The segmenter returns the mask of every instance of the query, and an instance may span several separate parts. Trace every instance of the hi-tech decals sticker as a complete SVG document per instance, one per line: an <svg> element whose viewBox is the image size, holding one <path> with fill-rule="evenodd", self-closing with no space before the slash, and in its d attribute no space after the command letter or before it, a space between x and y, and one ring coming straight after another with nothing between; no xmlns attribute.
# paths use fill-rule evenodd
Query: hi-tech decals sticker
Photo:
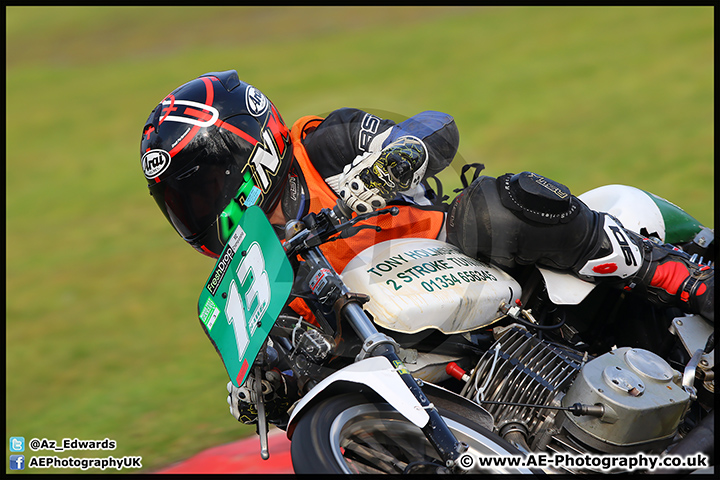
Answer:
<svg viewBox="0 0 720 480"><path fill-rule="evenodd" d="M178 139L173 142L171 146L171 149L174 149L188 134L192 129L189 126L184 132L183 134L178 137Z"/></svg>
<svg viewBox="0 0 720 480"><path fill-rule="evenodd" d="M240 245L246 236L246 232L239 226L238 226L232 235L228 242L228 243L233 250L238 251Z"/></svg>
<svg viewBox="0 0 720 480"><path fill-rule="evenodd" d="M261 194L261 189L256 186L253 186L244 203L245 206L248 207L256 204Z"/></svg>
<svg viewBox="0 0 720 480"><path fill-rule="evenodd" d="M268 108L269 102L262 92L250 85L246 89L246 105L248 110L252 115L257 117L263 115Z"/></svg>
<svg viewBox="0 0 720 480"><path fill-rule="evenodd" d="M164 150L160 149L154 149L146 152L141 159L142 167L144 174L147 179L152 179L157 177L160 175L169 167L171 160L170 154Z"/></svg>

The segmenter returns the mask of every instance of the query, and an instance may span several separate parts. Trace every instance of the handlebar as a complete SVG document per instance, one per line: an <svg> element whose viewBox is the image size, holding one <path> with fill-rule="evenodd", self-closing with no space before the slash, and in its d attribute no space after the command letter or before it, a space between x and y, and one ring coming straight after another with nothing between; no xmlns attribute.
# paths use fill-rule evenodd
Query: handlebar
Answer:
<svg viewBox="0 0 720 480"><path fill-rule="evenodd" d="M325 208L316 214L311 212L298 222L291 222L285 227L286 241L283 245L288 256L301 253L325 243L352 236L365 229L374 229L379 232L381 227L370 225L362 225L356 226L358 223L373 217L388 214L395 216L400 212L397 206L357 215L353 217L346 217L348 208L339 198L336 206L331 209Z"/></svg>

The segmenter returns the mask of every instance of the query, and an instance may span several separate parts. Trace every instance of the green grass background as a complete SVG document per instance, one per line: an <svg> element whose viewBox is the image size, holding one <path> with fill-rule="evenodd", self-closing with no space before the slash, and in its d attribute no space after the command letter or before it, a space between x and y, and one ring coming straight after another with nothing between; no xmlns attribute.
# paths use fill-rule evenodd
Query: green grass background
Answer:
<svg viewBox="0 0 720 480"><path fill-rule="evenodd" d="M462 137L458 160L442 177L449 192L462 162L484 162L488 176L531 169L567 185L577 194L607 183L625 183L651 191L681 206L707 226L713 227L714 79L714 13L711 7L412 8L78 7L7 7L6 12L6 262L6 437L112 439L119 443L115 452L73 452L74 456L141 455L148 472L254 431L235 422L227 412L224 369L196 319L196 300L214 263L183 244L149 197L140 166L140 131L152 107L176 86L207 71L237 69L241 79L257 86L276 103L288 124L305 114L320 114L346 105L410 115L433 108L454 114Z"/></svg>

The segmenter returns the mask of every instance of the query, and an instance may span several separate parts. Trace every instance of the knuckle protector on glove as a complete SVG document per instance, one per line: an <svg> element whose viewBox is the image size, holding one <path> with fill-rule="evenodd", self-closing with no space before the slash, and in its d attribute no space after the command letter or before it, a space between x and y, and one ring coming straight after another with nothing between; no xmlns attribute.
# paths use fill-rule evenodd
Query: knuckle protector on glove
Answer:
<svg viewBox="0 0 720 480"><path fill-rule="evenodd" d="M554 268L565 269L574 267L596 247L599 231L598 214L590 209L563 185L531 172L524 172L516 175L508 174L497 178L481 176L471 183L451 204L446 221L448 240L462 249L465 254L472 256L481 255L505 267L513 267L519 264L539 263Z"/></svg>
<svg viewBox="0 0 720 480"><path fill-rule="evenodd" d="M644 292L651 300L661 304L675 304L687 312L699 314L714 323L714 266L695 263L689 254L669 244L660 244L631 232L626 232L633 242L641 247L643 258L642 264L636 275L631 278L628 287L633 290Z"/></svg>
<svg viewBox="0 0 720 480"><path fill-rule="evenodd" d="M383 149L380 157L372 168L384 169L389 178L388 185L393 185L393 193L410 190L418 185L422 180L428 166L428 154L427 149L421 140L413 136L405 136L398 139Z"/></svg>
<svg viewBox="0 0 720 480"><path fill-rule="evenodd" d="M422 180L427 169L428 161L428 154L427 149L421 140L412 136L404 136L394 141L379 152L367 155L345 174L339 182L339 194L348 206L358 213L363 213L385 207L388 201L394 199L397 194L415 188Z"/></svg>

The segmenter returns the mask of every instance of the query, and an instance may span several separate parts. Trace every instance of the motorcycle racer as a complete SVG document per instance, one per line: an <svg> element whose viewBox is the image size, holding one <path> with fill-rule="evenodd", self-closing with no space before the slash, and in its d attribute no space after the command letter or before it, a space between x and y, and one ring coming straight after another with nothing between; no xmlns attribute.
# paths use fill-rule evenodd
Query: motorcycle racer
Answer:
<svg viewBox="0 0 720 480"><path fill-rule="evenodd" d="M323 117L305 116L288 128L273 103L258 89L240 80L235 70L207 73L172 90L154 109L144 125L141 142L141 162L151 196L178 234L197 251L216 259L247 205L260 205L281 236L286 222L324 208L333 208L339 198L356 213L364 213L391 205L399 207L400 214L369 218L360 224L380 226L380 232L368 228L349 238L320 246L337 272L366 247L392 238L417 237L445 240L459 247L467 255L484 258L505 267L535 263L557 269L568 270L586 280L607 282L642 293L657 302L671 303L714 321L714 268L694 263L687 254L624 229L612 215L591 210L564 185L530 171L494 177L478 176L447 206L426 181L449 165L456 154L460 135L451 115L428 110L398 123L358 109L342 108ZM231 412L239 420L254 423L252 403L242 401L242 391L229 384ZM295 299L289 306L308 319L313 316L301 299ZM269 415L281 418L286 402L277 402L278 408Z"/></svg>

